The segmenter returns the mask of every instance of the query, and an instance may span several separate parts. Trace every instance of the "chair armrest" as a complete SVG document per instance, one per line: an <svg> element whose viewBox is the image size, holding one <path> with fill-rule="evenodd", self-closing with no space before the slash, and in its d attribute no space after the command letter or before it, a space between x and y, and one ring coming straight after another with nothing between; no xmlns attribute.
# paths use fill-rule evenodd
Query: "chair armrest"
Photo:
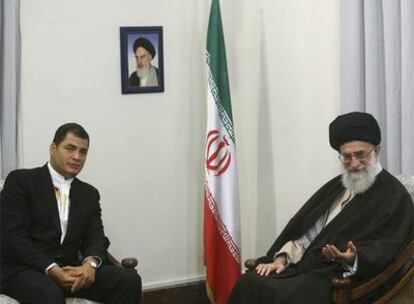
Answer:
<svg viewBox="0 0 414 304"><path fill-rule="evenodd" d="M108 252L107 255L107 259L109 263L110 264L117 267L124 268L131 268L131 269L135 268L138 264L138 260L135 258L125 258L120 262Z"/></svg>
<svg viewBox="0 0 414 304"><path fill-rule="evenodd" d="M257 265L257 259L253 258L249 258L251 259L247 259L244 264L247 269L251 270L255 269L255 268Z"/></svg>
<svg viewBox="0 0 414 304"><path fill-rule="evenodd" d="M267 263L272 263L274 260L271 258L267 256L261 256L263 257L255 258L251 258L246 260L244 264L246 268L250 270L255 269L258 264L262 263L266 264Z"/></svg>
<svg viewBox="0 0 414 304"><path fill-rule="evenodd" d="M131 269L135 268L138 264L138 260L135 258L126 258L122 259L121 263L124 268L131 268Z"/></svg>
<svg viewBox="0 0 414 304"><path fill-rule="evenodd" d="M350 278L333 278L332 280L331 278L331 283L333 290L333 303L338 304L346 304L350 303L350 295L351 291L350 286L351 286L351 282Z"/></svg>
<svg viewBox="0 0 414 304"><path fill-rule="evenodd" d="M405 281L412 277L414 273L414 265L410 265L414 252L414 238L405 248L392 264L391 264L380 273L368 281L351 289L352 282L350 278L333 278L331 282L333 289L333 295L334 303L340 304L345 303L358 299L368 294L384 284L400 271L402 269L404 269L404 273L400 277ZM404 285L399 283L398 289ZM399 291L394 289L393 293ZM404 268L407 264L407 269Z"/></svg>
<svg viewBox="0 0 414 304"><path fill-rule="evenodd" d="M332 286L335 288L347 288L351 286L351 282L350 278L333 278L331 281Z"/></svg>

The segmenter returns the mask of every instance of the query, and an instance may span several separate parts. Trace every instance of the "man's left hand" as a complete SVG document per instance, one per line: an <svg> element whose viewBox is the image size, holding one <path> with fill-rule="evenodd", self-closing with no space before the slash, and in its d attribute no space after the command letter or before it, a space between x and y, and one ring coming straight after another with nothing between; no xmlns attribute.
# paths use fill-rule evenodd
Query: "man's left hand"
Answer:
<svg viewBox="0 0 414 304"><path fill-rule="evenodd" d="M92 266L87 263L86 263L81 266L73 267L75 266L67 266L63 267L64 271L69 273L71 276L76 277L76 279L72 286L71 291L71 292L75 292L81 289L86 288L93 284L95 280L95 270Z"/></svg>
<svg viewBox="0 0 414 304"><path fill-rule="evenodd" d="M347 245L347 249L345 252L341 252L337 247L333 245L327 244L322 248L322 252L324 256L328 259L332 260L336 260L339 259L351 264L354 263L357 251L356 247L355 246L352 241L349 241Z"/></svg>

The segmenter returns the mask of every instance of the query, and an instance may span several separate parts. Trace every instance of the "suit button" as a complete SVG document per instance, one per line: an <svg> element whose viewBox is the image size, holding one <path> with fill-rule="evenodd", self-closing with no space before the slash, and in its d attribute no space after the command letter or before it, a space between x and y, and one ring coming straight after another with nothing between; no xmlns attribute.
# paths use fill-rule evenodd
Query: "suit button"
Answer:
<svg viewBox="0 0 414 304"><path fill-rule="evenodd" d="M62 257L60 253L57 257L57 258L61 259Z"/></svg>

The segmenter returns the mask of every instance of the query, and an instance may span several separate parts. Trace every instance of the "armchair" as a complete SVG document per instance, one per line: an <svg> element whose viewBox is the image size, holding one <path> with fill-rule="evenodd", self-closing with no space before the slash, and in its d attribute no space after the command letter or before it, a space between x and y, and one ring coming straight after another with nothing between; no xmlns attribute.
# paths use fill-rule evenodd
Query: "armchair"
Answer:
<svg viewBox="0 0 414 304"><path fill-rule="evenodd" d="M114 266L122 268L129 268L134 269L138 264L138 260L135 258L123 258L120 263L113 255L108 252L107 253L107 263ZM99 303L84 299L76 298L67 298L66 300L66 304L99 304ZM0 294L0 304L19 304L19 302L3 294ZM3 182L4 181L0 180L0 193L3 187ZM108 248L109 246L109 239L106 238L107 244Z"/></svg>
<svg viewBox="0 0 414 304"><path fill-rule="evenodd" d="M390 303L407 304L412 303L414 296L414 238L407 241L407 245L394 261L394 262L376 276L368 281L358 285L352 282L352 278L333 278L331 281L333 296L332 303L337 304L342 304L357 303L363 300L363 303L372 303L379 304ZM414 176L408 176L401 175L396 176L407 189L414 201ZM244 264L247 269L251 270L255 268L258 263L257 259L247 259Z"/></svg>

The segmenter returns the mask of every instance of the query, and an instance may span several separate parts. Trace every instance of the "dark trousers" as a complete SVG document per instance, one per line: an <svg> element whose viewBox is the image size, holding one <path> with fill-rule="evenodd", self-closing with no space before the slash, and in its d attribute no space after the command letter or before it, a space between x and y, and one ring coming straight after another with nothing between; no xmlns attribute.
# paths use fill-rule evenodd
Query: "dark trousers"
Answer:
<svg viewBox="0 0 414 304"><path fill-rule="evenodd" d="M266 276L261 276L257 274L255 270L251 270L240 276L232 291L227 304L328 304L332 303L332 294L330 284L330 280L318 274L312 273L296 273L296 275L284 277L273 274Z"/></svg>
<svg viewBox="0 0 414 304"><path fill-rule="evenodd" d="M22 271L16 274L3 284L2 288L2 292L15 299L22 304L65 304L65 297L74 297L83 298L106 304L138 304L140 300L142 284L141 278L134 269L125 269L107 265L103 265L96 271L95 282L90 287L72 294L62 290L58 284L50 277L40 272L30 269Z"/></svg>

